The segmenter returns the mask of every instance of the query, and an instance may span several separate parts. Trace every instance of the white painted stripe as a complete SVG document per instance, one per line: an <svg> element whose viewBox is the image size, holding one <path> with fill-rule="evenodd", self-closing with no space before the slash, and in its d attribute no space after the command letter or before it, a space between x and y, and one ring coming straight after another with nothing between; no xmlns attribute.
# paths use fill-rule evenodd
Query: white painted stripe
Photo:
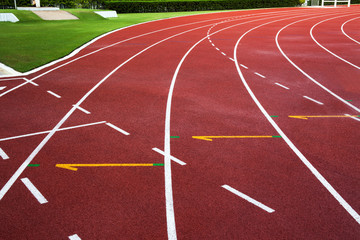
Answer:
<svg viewBox="0 0 360 240"><path fill-rule="evenodd" d="M78 109L87 114L92 114L90 112L81 107L77 105L74 105L72 106Z"/></svg>
<svg viewBox="0 0 360 240"><path fill-rule="evenodd" d="M129 133L123 130L112 124L107 122L106 125L107 125L112 128L121 133L125 135L131 135Z"/></svg>
<svg viewBox="0 0 360 240"><path fill-rule="evenodd" d="M223 52L220 53L225 56L227 55Z"/></svg>
<svg viewBox="0 0 360 240"><path fill-rule="evenodd" d="M307 96L302 96L305 98L316 103L320 105L325 105L323 103L316 100Z"/></svg>
<svg viewBox="0 0 360 240"><path fill-rule="evenodd" d="M170 159L179 164L184 166L185 164L186 166L186 163L173 156L170 155ZM165 152L157 148L153 148L152 150L161 154L164 156L165 156Z"/></svg>
<svg viewBox="0 0 360 240"><path fill-rule="evenodd" d="M48 92L47 90L48 93L56 97L57 98L61 98L61 96L49 90Z"/></svg>
<svg viewBox="0 0 360 240"><path fill-rule="evenodd" d="M235 65L242 81L245 87L255 103L266 118L270 123L276 130L282 138L293 151L310 171L319 181L330 193L349 214L353 217L358 224L360 224L360 216L342 197L330 184L320 173L309 161L292 142L285 134L266 111L254 94L247 83L242 73L237 60L237 50L240 43L244 36L250 32L262 26L272 23L277 21L273 21L271 22L265 23L249 30L242 35L238 40L234 48L234 53ZM284 28L291 25L290 23L279 31L276 37L276 42L279 49L282 53L288 60L288 61L292 63L283 52L280 47L278 43L278 36L282 29L286 29ZM298 21L292 23L293 24L301 21L308 20L313 18L308 18Z"/></svg>
<svg viewBox="0 0 360 240"><path fill-rule="evenodd" d="M231 61L235 61L233 58L229 57L229 58Z"/></svg>
<svg viewBox="0 0 360 240"><path fill-rule="evenodd" d="M349 117L357 121L360 121L360 119L356 117ZM347 116L351 116L353 115L347 114L343 114Z"/></svg>
<svg viewBox="0 0 360 240"><path fill-rule="evenodd" d="M5 160L9 159L8 155L1 149L3 148L0 148L0 155L3 159L4 160Z"/></svg>
<svg viewBox="0 0 360 240"><path fill-rule="evenodd" d="M257 72L253 73L261 77L262 78L266 78L266 77Z"/></svg>
<svg viewBox="0 0 360 240"><path fill-rule="evenodd" d="M28 78L24 78L22 79L26 81L26 82L31 84L35 86L40 86L38 84L34 82L27 79Z"/></svg>
<svg viewBox="0 0 360 240"><path fill-rule="evenodd" d="M40 204L44 204L48 202L45 198L40 192L31 182L28 178L22 178L21 180L25 185L28 189L39 202Z"/></svg>
<svg viewBox="0 0 360 240"><path fill-rule="evenodd" d="M239 65L246 69L248 69L248 67L242 64Z"/></svg>
<svg viewBox="0 0 360 240"><path fill-rule="evenodd" d="M351 37L347 34L346 33L344 30L344 25L351 21L355 20L359 18L360 18L360 17L356 17L356 18L351 19L342 24L341 29L342 33L348 38L358 44L360 44L360 42Z"/></svg>
<svg viewBox="0 0 360 240"><path fill-rule="evenodd" d="M1 86L0 88L0 92L1 91L7 87L5 86Z"/></svg>
<svg viewBox="0 0 360 240"><path fill-rule="evenodd" d="M289 88L281 84L277 83L274 83L277 85L285 89L289 90Z"/></svg>
<svg viewBox="0 0 360 240"><path fill-rule="evenodd" d="M0 142L3 141L11 140L21 138L33 136L38 135L49 133L52 131L50 130L46 131L45 131L33 133L21 135L10 137L0 139ZM98 122L87 124L79 125L70 127L62 128L58 129L57 132L60 131L68 130L78 128L90 126L101 124L107 123L105 122L107 121L100 121L102 122Z"/></svg>
<svg viewBox="0 0 360 240"><path fill-rule="evenodd" d="M69 236L69 239L71 240L81 240L81 239L77 234L73 234L75 235Z"/></svg>
<svg viewBox="0 0 360 240"><path fill-rule="evenodd" d="M19 78L4 78L6 79L2 78L1 77L0 81L8 81L19 80L23 80L23 78L21 77Z"/></svg>
<svg viewBox="0 0 360 240"><path fill-rule="evenodd" d="M227 190L240 197L251 203L260 208L264 210L269 213L273 213L275 210L265 205L250 197L229 186L227 185L223 185L222 187Z"/></svg>
<svg viewBox="0 0 360 240"><path fill-rule="evenodd" d="M216 47L214 48L219 51L220 51L220 49Z"/></svg>

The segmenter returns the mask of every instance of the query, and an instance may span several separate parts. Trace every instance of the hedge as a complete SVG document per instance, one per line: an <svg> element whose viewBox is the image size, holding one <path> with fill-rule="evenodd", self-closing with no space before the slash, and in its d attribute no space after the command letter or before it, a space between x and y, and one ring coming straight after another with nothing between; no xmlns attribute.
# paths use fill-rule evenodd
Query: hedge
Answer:
<svg viewBox="0 0 360 240"><path fill-rule="evenodd" d="M221 0L217 1L212 0L208 1L143 1L137 1L129 2L125 1L113 2L105 2L105 8L117 11L119 13L133 13L156 12L167 12L190 11L201 11L214 10L237 9L264 8L275 7L293 7L299 5L299 0Z"/></svg>

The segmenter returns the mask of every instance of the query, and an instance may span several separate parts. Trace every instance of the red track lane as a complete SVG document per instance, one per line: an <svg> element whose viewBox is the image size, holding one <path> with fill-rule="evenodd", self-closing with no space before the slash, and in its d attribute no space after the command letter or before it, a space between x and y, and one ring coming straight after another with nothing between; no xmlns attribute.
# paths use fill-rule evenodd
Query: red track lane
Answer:
<svg viewBox="0 0 360 240"><path fill-rule="evenodd" d="M349 118L311 118L307 120L290 118L289 115L359 115L355 111L316 85L290 64L280 52L275 42L276 33L285 26L306 18L303 22L294 24L283 30L279 36L279 43L286 55L314 78L358 107L360 103L358 85L355 81L360 72L329 54L314 43L309 34L311 27L320 21L338 16L339 18L320 24L314 30L314 36L326 47L341 42L330 50L356 60L356 52L349 49L359 47L341 33L341 24L357 16L359 7L336 9L279 9L246 11L199 15L151 22L116 31L101 38L83 49L76 55L25 76L39 85L26 84L0 98L2 105L0 140L0 148L11 158L1 161L0 181L1 195L0 235L5 239L66 239L75 233L82 239L176 239L167 230L171 222L165 217L169 210L165 196L164 176L169 176L163 166L143 167L78 167L77 171L55 167L55 164L164 163L164 156L152 149L164 150L164 133L167 102L171 80L176 80L172 101L170 134L177 137L170 139L171 155L185 162L184 166L172 161L171 168L176 233L177 239L356 239L360 232L360 226L309 170L281 138L226 139L221 138L208 141L192 138L194 136L275 136L280 135L259 110L242 83L232 59L234 47L240 36L255 28L243 37L236 51L243 74L251 89L269 114L278 116L274 120L289 138L357 213L360 213L359 196L358 120ZM276 211L269 213L226 190L222 185L228 185ZM44 196L48 202L41 205L19 179L28 178ZM4 186L27 158L39 166L27 167L4 194ZM355 20L345 24L344 29L351 37L357 38ZM24 80L0 81L7 91ZM81 108L64 118L77 102ZM307 96L325 104L324 106L303 97ZM114 126L126 131L129 135L117 131ZM54 135L44 131L57 130ZM37 148L35 156L29 155ZM37 135L20 136L32 133Z"/></svg>

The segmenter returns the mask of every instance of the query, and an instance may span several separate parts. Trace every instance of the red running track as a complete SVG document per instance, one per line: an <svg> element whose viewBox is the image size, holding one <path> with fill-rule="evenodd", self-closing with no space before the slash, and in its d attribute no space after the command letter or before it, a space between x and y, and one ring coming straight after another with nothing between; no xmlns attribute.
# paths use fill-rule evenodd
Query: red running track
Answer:
<svg viewBox="0 0 360 240"><path fill-rule="evenodd" d="M0 77L1 124L0 141L0 210L0 234L3 239L286 239L357 239L360 235L360 167L358 155L359 143L360 67L359 6L348 8L298 8L243 11L198 15L151 22L115 31L100 38L68 57L21 76ZM30 191L29 182L37 189Z"/></svg>

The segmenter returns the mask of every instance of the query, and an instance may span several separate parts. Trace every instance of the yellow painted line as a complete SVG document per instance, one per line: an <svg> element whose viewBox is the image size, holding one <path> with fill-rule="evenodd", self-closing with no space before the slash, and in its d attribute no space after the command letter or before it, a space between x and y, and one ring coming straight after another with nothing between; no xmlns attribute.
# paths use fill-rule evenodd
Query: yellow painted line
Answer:
<svg viewBox="0 0 360 240"><path fill-rule="evenodd" d="M202 140L208 141L212 141L214 139L232 139L249 138L268 138L281 137L279 136L192 136L192 138Z"/></svg>
<svg viewBox="0 0 360 240"><path fill-rule="evenodd" d="M78 167L141 167L158 166L163 166L163 164L150 163L150 164L145 163L137 164L131 163L127 163L119 164L112 163L108 164L56 164L56 167L62 168L74 171L78 171Z"/></svg>
<svg viewBox="0 0 360 240"><path fill-rule="evenodd" d="M334 118L351 117L359 117L360 115L316 115L312 116L287 116L290 118L294 118L307 120L309 118Z"/></svg>

